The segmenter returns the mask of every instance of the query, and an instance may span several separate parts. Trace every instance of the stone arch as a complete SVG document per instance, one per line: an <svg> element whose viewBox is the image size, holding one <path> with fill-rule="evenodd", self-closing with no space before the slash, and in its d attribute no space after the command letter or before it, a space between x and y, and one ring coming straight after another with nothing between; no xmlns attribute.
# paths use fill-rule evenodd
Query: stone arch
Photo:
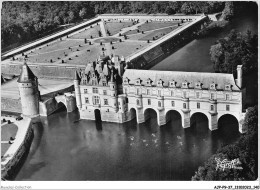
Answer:
<svg viewBox="0 0 260 190"><path fill-rule="evenodd" d="M144 115L144 121L146 121L150 119L153 114L152 112L155 112L156 113L156 117L158 118L158 114L157 110L156 110L152 108L148 108L144 109L144 113L143 111Z"/></svg>
<svg viewBox="0 0 260 190"><path fill-rule="evenodd" d="M190 126L192 127L196 127L198 129L203 129L201 128L208 129L211 127L211 116L207 113L200 111L193 111L195 112L191 112L190 117ZM206 127L202 126L200 125L204 125L204 121L206 121L205 126Z"/></svg>
<svg viewBox="0 0 260 190"><path fill-rule="evenodd" d="M233 132L237 132L240 131L240 127L239 120L238 116L235 115L231 113L225 113L220 115L219 114L218 121L218 129L222 131L226 134L232 135Z"/></svg>
<svg viewBox="0 0 260 190"><path fill-rule="evenodd" d="M179 114L181 120L183 116L183 112L175 109L169 109L171 110L167 110L165 116L166 114L166 122L167 122L173 119L173 117L179 116L177 115ZM172 113L176 114L174 115L176 116L172 116L171 112Z"/></svg>
<svg viewBox="0 0 260 190"><path fill-rule="evenodd" d="M57 101L57 110L61 110L61 109L65 108L67 112L67 107L65 103L63 101L59 101L58 103Z"/></svg>
<svg viewBox="0 0 260 190"><path fill-rule="evenodd" d="M101 116L101 111L99 109L95 109L94 111L95 121L99 122L102 121Z"/></svg>
<svg viewBox="0 0 260 190"><path fill-rule="evenodd" d="M130 120L135 120L133 119L137 120L137 113L136 109L132 107L132 108L129 109L130 115Z"/></svg>

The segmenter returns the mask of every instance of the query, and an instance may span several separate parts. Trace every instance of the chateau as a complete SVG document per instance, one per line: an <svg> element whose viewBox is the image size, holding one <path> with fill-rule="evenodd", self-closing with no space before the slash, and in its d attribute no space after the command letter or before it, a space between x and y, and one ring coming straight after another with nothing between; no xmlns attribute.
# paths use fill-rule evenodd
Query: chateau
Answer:
<svg viewBox="0 0 260 190"><path fill-rule="evenodd" d="M82 119L88 119L93 120L100 119L103 121L123 123L136 118L138 123L142 123L149 119L149 109L155 110L157 114L158 126L166 124L170 119L170 110L176 111L181 115L182 121L182 126L185 128L190 127L190 119L193 114L199 112L207 115L209 130L215 130L218 126L218 119L225 114L231 114L237 119L240 125L243 117L242 108L242 71L239 65L237 69L237 79L235 80L232 74L210 73L183 72L175 71L160 71L144 70L126 69L123 75L124 59L120 60L118 55L111 60L107 57L103 59L99 59L96 65L93 63L87 65L85 71L75 72L75 77L74 81L76 101ZM241 133L242 131L241 126L238 127Z"/></svg>
<svg viewBox="0 0 260 190"><path fill-rule="evenodd" d="M128 68L123 57L115 56L111 58L107 56L102 56L95 62L89 63L84 70L75 71L74 84L75 92L69 94L70 100L67 94L55 97L55 102L61 101L61 97L67 100L64 103L68 111L72 111L78 108L81 119L98 120L110 122L123 123L136 118L137 123L142 123L149 119L151 109L157 113L157 121L159 126L165 125L171 118L171 113L175 112L181 116L182 126L186 128L191 126L190 119L192 115L199 112L207 115L209 130L216 130L218 127L218 121L220 117L226 114L232 115L238 120L239 126L239 130L242 134L241 122L244 116L242 105L242 69L240 65L237 68L237 79L234 79L233 74L188 72L170 71L139 70ZM18 82L21 99L22 109L23 115L33 117L39 115L43 115L40 110L47 109L53 102L47 104L39 103L39 95L37 78L26 64L24 64ZM74 108L69 110L68 105L72 106ZM75 97L75 101L70 97ZM53 108L58 109L58 105Z"/></svg>

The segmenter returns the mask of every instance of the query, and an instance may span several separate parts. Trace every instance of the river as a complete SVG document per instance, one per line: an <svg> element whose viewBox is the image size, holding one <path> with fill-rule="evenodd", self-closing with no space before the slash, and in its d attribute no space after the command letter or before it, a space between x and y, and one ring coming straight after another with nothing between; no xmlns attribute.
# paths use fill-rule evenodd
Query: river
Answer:
<svg viewBox="0 0 260 190"><path fill-rule="evenodd" d="M206 117L201 114L197 114L192 118L196 124L186 129L181 128L181 121L179 115L173 115L173 119L166 126L158 127L155 112L152 116L145 124L137 124L135 120L124 124L106 123L108 122L96 123L95 121L81 120L78 122L73 122L79 119L79 115L77 111L68 114L65 109L46 118L41 118L43 124L34 129L35 136L30 151L26 160L15 180L20 181L28 180L31 181L52 181L109 180L185 180L189 181L199 167L223 144L229 144L236 141L240 135L237 121L231 116L222 119L219 125L220 129L212 132L208 129L208 122ZM209 48L218 39L225 36L233 27L239 31L244 32L249 29L257 32L257 15L236 19L226 28L222 31L207 38L194 40L152 68L160 70L175 70L205 72L213 72L213 70L209 55Z"/></svg>

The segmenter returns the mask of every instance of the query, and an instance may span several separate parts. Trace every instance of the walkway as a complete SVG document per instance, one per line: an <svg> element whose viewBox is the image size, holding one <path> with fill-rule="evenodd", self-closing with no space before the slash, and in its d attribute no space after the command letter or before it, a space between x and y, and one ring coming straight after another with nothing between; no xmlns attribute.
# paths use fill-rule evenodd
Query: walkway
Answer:
<svg viewBox="0 0 260 190"><path fill-rule="evenodd" d="M142 25L146 22L144 21L145 22L141 22L135 25L125 28L122 29L120 33L123 35L125 33L131 30L137 30L138 28L138 26ZM116 34L112 36L120 35L119 34L119 33Z"/></svg>
<svg viewBox="0 0 260 190"><path fill-rule="evenodd" d="M105 49L107 57L108 55L109 57L112 53L111 47L109 43L104 43L105 45ZM100 24L100 26L103 37L107 37L107 35L104 23L102 20L99 24Z"/></svg>

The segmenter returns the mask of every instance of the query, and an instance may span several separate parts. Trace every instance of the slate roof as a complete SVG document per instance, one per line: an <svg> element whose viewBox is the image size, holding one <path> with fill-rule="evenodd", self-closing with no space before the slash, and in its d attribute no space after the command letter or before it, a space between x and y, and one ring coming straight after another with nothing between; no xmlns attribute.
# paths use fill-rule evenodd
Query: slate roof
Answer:
<svg viewBox="0 0 260 190"><path fill-rule="evenodd" d="M197 82L201 82L202 84L202 89L209 89L210 85L210 84L214 83L217 84L216 89L219 90L223 90L225 86L224 85L230 84L232 88L233 91L240 90L236 85L235 82L234 78L232 74L216 73L209 73L191 72L169 71L146 70L126 69L126 70L123 76L124 80L127 77L129 80L129 84L135 84L136 79L140 78L141 80L141 85L146 85L146 83L149 77L152 81L152 85L156 87L157 81L161 79L165 83L163 84L164 88L169 86L169 81L173 81L173 79L176 83L176 88L181 87L182 82L183 82L187 81L189 84L189 88L194 88L194 87Z"/></svg>
<svg viewBox="0 0 260 190"><path fill-rule="evenodd" d="M25 83L34 81L36 77L26 63L26 61L22 67L21 72L21 73L17 81L17 82L21 83Z"/></svg>

